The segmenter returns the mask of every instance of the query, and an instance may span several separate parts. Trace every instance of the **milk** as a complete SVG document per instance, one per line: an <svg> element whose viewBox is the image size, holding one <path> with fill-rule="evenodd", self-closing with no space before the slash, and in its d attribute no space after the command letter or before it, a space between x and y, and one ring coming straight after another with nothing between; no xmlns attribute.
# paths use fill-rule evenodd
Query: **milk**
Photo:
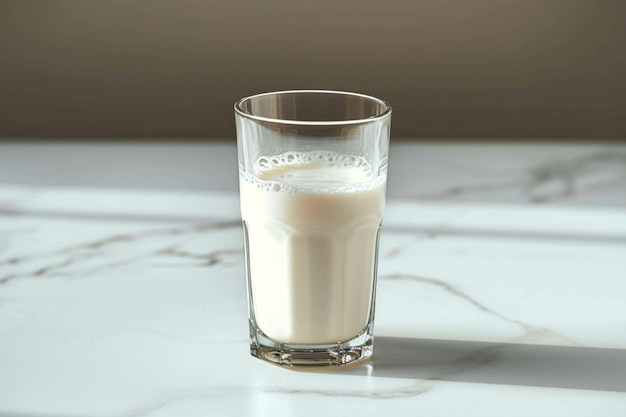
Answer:
<svg viewBox="0 0 626 417"><path fill-rule="evenodd" d="M372 179L369 166L363 159L324 153L288 153L272 159L263 158L254 165L254 176L240 172L241 210L247 237L248 264L254 317L257 326L266 336L280 342L299 344L327 344L350 340L363 331L369 321L375 272L377 239L384 209L385 174Z"/></svg>

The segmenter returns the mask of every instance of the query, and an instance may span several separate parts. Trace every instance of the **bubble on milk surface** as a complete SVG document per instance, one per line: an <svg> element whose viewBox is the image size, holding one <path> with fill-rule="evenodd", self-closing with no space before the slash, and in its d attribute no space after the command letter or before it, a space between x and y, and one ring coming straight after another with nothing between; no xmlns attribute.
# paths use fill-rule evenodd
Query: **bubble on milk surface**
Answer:
<svg viewBox="0 0 626 417"><path fill-rule="evenodd" d="M269 167L269 161L265 158L261 158L257 161L257 165L260 167L264 168Z"/></svg>

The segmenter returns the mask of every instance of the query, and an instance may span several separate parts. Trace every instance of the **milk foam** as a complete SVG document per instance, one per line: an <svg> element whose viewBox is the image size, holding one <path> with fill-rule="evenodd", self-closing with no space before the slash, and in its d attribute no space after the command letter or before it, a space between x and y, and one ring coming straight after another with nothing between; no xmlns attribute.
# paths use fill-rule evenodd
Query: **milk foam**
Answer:
<svg viewBox="0 0 626 417"><path fill-rule="evenodd" d="M315 152L288 152L277 156L260 158L253 166L254 174L240 173L240 180L253 184L257 187L273 192L292 193L302 192L315 193L349 193L376 187L385 181L386 175L379 175L373 178L371 166L364 158L360 157L327 152L313 151Z"/></svg>

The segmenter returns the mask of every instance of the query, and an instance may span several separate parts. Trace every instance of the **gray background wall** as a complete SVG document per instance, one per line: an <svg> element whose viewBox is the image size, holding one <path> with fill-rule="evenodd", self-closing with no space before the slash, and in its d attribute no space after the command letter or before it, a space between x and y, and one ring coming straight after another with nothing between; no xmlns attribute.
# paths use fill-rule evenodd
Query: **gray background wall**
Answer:
<svg viewBox="0 0 626 417"><path fill-rule="evenodd" d="M351 90L379 96L394 105L394 137L545 138L626 138L626 1L601 0L383 0L310 1L282 0L252 1L148 0L122 1L66 0L62 1L0 0L0 137L115 138L228 138L234 136L232 105L237 98L254 93L279 89L314 88Z"/></svg>

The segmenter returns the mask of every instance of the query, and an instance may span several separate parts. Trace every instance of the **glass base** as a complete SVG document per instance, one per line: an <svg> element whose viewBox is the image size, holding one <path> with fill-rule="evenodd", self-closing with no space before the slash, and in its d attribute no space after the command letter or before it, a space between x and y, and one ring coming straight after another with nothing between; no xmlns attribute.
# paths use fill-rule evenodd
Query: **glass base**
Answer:
<svg viewBox="0 0 626 417"><path fill-rule="evenodd" d="M339 343L319 345L309 345L293 344L278 342L268 338L265 334L255 327L252 321L250 321L250 349L251 355L267 362L285 367L299 367L312 368L337 367L356 364L370 357L373 352L373 337L371 325L353 339Z"/></svg>

